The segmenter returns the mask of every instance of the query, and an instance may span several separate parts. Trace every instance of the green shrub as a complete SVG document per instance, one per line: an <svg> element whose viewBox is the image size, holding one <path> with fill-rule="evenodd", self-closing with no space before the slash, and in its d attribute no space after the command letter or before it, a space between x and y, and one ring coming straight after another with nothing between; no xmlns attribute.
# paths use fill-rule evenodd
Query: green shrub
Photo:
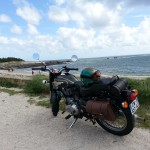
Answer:
<svg viewBox="0 0 150 150"><path fill-rule="evenodd" d="M24 88L24 91L29 94L34 95L44 94L48 94L49 92L49 85L48 84L44 84L43 85L42 80L47 80L47 77L39 75L35 75L37 76L33 76L33 79L27 82Z"/></svg>
<svg viewBox="0 0 150 150"><path fill-rule="evenodd" d="M129 84L132 88L133 89L138 89L139 93L138 97L139 99L140 104L144 104L145 105L150 104L150 78L149 78L142 80L128 79Z"/></svg>
<svg viewBox="0 0 150 150"><path fill-rule="evenodd" d="M0 84L0 86L8 88L14 87L18 87L19 86L15 83L7 81L1 81Z"/></svg>

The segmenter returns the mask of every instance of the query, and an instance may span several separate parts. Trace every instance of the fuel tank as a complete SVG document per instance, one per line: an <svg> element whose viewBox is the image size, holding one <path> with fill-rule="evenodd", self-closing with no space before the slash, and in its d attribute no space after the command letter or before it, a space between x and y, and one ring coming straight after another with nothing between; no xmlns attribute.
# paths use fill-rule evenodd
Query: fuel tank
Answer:
<svg viewBox="0 0 150 150"><path fill-rule="evenodd" d="M79 80L73 75L71 74L66 73L68 74L61 75L56 78L55 81L60 82L64 82L68 84L72 84L76 82L77 81Z"/></svg>

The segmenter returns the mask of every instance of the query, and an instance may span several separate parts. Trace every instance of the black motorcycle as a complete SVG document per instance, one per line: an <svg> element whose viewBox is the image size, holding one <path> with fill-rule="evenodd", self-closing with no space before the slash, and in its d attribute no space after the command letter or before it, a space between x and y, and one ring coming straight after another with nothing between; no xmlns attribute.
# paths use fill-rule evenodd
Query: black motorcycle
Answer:
<svg viewBox="0 0 150 150"><path fill-rule="evenodd" d="M116 135L123 136L129 134L133 130L135 123L135 113L139 106L138 97L137 99L138 91L136 90L132 90L130 86L128 86L128 81L125 79L117 77L119 76L114 76L110 78L103 78L99 76L97 78L94 82L85 85L83 81L74 76L74 75L69 72L73 70L78 70L78 68L70 68L66 66L63 67L59 70L49 69L44 62L44 67L32 68L32 70L36 70L47 71L49 72L49 80L48 82L50 86L50 90L51 94L50 101L52 104L52 112L54 116L57 116L59 109L59 104L62 97L65 101L66 107L66 112L70 112L64 119L69 119L70 117L74 117L74 120L70 127L71 128L75 123L79 119L86 118L85 121L89 120L94 124L98 123L101 127L111 133ZM87 79L92 78L95 76L89 77L81 73L81 79ZM96 75L96 71L94 75Z"/></svg>

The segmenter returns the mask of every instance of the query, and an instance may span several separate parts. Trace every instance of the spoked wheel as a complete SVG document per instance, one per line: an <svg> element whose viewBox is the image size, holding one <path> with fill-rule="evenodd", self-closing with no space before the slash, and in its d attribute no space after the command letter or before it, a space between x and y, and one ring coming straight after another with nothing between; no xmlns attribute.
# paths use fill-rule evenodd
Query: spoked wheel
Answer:
<svg viewBox="0 0 150 150"><path fill-rule="evenodd" d="M129 109L125 109L119 108L119 109L116 113L116 120L114 121L110 121L102 119L96 119L97 123L104 129L111 133L116 135L123 136L128 134L133 130L134 126L134 122L135 122L134 118L131 113Z"/></svg>

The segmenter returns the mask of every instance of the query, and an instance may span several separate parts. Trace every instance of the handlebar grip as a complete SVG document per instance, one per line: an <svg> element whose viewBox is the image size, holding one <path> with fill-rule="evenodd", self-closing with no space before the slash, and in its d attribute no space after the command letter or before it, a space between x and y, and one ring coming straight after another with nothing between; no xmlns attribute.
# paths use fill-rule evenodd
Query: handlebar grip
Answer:
<svg viewBox="0 0 150 150"><path fill-rule="evenodd" d="M80 69L76 68L69 68L70 70L74 70L78 71Z"/></svg>
<svg viewBox="0 0 150 150"><path fill-rule="evenodd" d="M39 67L35 68L32 68L32 70L37 70L46 71L46 68L44 67L37 68Z"/></svg>
<svg viewBox="0 0 150 150"><path fill-rule="evenodd" d="M71 70L76 70L77 72L78 68L71 68L64 66L63 68L66 70L70 71Z"/></svg>
<svg viewBox="0 0 150 150"><path fill-rule="evenodd" d="M32 68L32 70L41 70L41 68Z"/></svg>

